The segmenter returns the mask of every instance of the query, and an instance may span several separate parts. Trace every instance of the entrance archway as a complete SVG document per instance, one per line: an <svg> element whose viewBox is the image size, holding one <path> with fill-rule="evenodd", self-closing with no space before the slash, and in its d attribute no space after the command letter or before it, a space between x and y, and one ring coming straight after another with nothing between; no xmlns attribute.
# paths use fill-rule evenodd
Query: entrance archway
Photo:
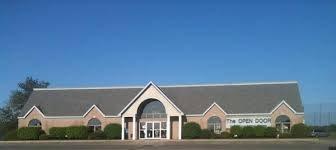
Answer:
<svg viewBox="0 0 336 150"><path fill-rule="evenodd" d="M139 139L160 139L167 138L167 117L166 110L163 104L159 100L153 99L149 99L145 101L139 106L139 107L137 112L139 121L138 122L139 129L138 131Z"/></svg>

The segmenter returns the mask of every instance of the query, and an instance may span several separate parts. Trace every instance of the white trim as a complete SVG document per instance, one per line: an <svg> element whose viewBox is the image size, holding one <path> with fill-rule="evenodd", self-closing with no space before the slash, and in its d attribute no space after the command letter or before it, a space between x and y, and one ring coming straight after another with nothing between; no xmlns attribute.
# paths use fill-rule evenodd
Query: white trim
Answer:
<svg viewBox="0 0 336 150"><path fill-rule="evenodd" d="M122 129L121 132L121 140L125 140L125 130L124 132L125 128L125 117L122 117L121 122Z"/></svg>
<svg viewBox="0 0 336 150"><path fill-rule="evenodd" d="M246 85L261 85L278 84L296 84L299 82L297 81L280 81L278 82L248 82L236 83L232 83L216 84L193 84L187 85L189 84L183 85L165 85L159 87L195 87L212 86L229 86Z"/></svg>
<svg viewBox="0 0 336 150"><path fill-rule="evenodd" d="M133 122L132 127L133 125L132 132L132 140L136 140L136 123L137 125L136 119L136 115L137 114L133 115Z"/></svg>
<svg viewBox="0 0 336 150"><path fill-rule="evenodd" d="M45 118L44 114L38 109L39 108L34 105L23 117L18 117L18 119L23 119L27 117L35 108L43 118Z"/></svg>
<svg viewBox="0 0 336 150"><path fill-rule="evenodd" d="M167 129L166 132L166 138L169 139L171 138L171 132L170 134L171 130L171 125L170 116L171 115L167 114L166 128Z"/></svg>
<svg viewBox="0 0 336 150"><path fill-rule="evenodd" d="M204 116L212 107L216 106L226 115L228 114L215 102L202 114Z"/></svg>
<svg viewBox="0 0 336 150"><path fill-rule="evenodd" d="M187 85L189 84L181 85L165 85L159 87L194 87L213 86L226 86L245 85L256 85L275 84L289 84L298 83L298 81L277 81L273 82L249 82L233 83L215 84L193 84ZM54 90L76 90L95 89L118 89L137 88L145 88L142 86L113 86L111 87L83 87L65 88L36 88L32 89L35 91ZM152 82L153 81L149 82L152 83Z"/></svg>
<svg viewBox="0 0 336 150"><path fill-rule="evenodd" d="M35 91L39 91L54 90L80 90L95 89L121 89L136 88L143 88L143 86L126 86L124 87L120 86L116 86L114 87L82 87L66 88L36 88L32 89Z"/></svg>
<svg viewBox="0 0 336 150"><path fill-rule="evenodd" d="M203 114L186 114L186 116L191 117L201 117L205 115L212 107L216 105L225 115L230 116L250 116L255 115L262 116L262 115L266 116L270 115L275 111L283 104L285 104L294 114L299 115L304 115L304 112L297 112L284 100L282 100L278 105L274 107L270 113L246 113L234 114L230 114L226 113L215 101L210 107L207 108ZM48 119L66 119L81 118L85 118L85 117L93 108L97 108L97 110L101 113L104 118L117 118L122 116L120 115L124 110L125 109L131 105L131 103L130 103L117 115L119 116L106 116L95 104L90 107L82 116L45 116L35 105L22 117L18 117L18 119L22 119L26 118L29 114L30 113L35 109L39 112L42 117ZM149 85L154 84L151 82L130 102L134 102L145 90ZM168 98L168 97L164 97L167 98L170 103L180 111L180 109L175 106ZM164 96L165 96L164 93L160 93ZM182 111L181 113L183 115L184 115ZM161 91L160 89L157 90Z"/></svg>
<svg viewBox="0 0 336 150"><path fill-rule="evenodd" d="M179 115L179 121L178 134L178 139L181 140L182 138L182 115Z"/></svg>
<svg viewBox="0 0 336 150"><path fill-rule="evenodd" d="M93 105L81 116L45 116L35 105L22 117L18 117L18 119L23 119L27 117L29 113L35 109L39 112L42 117L46 119L66 119L81 118L85 118L88 113L94 108L96 108L101 114L104 118L109 118L118 117L120 116L106 116L95 104Z"/></svg>
<svg viewBox="0 0 336 150"><path fill-rule="evenodd" d="M285 104L290 110L296 114L297 113L289 104L284 101L286 100L282 100L270 113L271 114L275 111L283 104Z"/></svg>
<svg viewBox="0 0 336 150"><path fill-rule="evenodd" d="M170 99L162 92L160 88L159 88L151 81L145 86L146 87L142 89L132 100L132 101L127 104L126 107L124 107L118 115L119 116L121 116L135 101L151 86L152 86L157 90L158 90L161 95L166 99L167 99L169 103L175 107L175 109L177 109L183 116L184 114Z"/></svg>
<svg viewBox="0 0 336 150"><path fill-rule="evenodd" d="M251 116L255 115L260 116L268 116L270 115L276 110L283 104L284 104L296 115L304 115L304 112L296 112L289 104L284 101L286 100L282 100L278 105L274 107L270 113L247 113L233 114L229 114L224 111L218 104L214 102L203 114L188 114L185 116L192 117L200 117L204 116L215 104L218 108L220 108L221 111L225 113L225 115L230 116Z"/></svg>

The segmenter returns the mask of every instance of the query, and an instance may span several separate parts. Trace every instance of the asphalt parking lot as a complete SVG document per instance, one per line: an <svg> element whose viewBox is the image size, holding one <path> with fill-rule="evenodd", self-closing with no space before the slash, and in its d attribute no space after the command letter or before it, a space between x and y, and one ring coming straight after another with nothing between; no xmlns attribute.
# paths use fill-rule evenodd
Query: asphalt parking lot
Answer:
<svg viewBox="0 0 336 150"><path fill-rule="evenodd" d="M0 143L0 150L9 150L13 149L18 150L87 150L91 149L100 150L107 150L111 149L120 150L172 150L170 149L179 150L217 150L221 149L226 150L286 150L328 150L330 146L336 146L336 142L332 140L330 141L320 141L316 142L298 141L283 141L279 142L263 141L224 141L214 141L200 142L196 141L188 142L146 142L138 143L112 142L73 142L75 143L69 142L36 143Z"/></svg>

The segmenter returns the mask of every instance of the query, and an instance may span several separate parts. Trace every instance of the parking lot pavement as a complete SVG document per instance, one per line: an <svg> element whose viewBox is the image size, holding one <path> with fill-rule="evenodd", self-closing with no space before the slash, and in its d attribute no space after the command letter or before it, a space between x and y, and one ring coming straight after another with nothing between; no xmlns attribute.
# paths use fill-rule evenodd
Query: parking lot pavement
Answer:
<svg viewBox="0 0 336 150"><path fill-rule="evenodd" d="M188 142L179 142L175 143L169 142L147 142L140 144L136 144L134 143L128 144L124 142L119 143L115 142L110 143L108 142L97 142L99 143L91 142L77 142L73 143L69 142L63 143L65 142L55 143L57 142L49 143L0 143L0 150L9 150L13 149L18 150L90 150L88 149L103 150L113 149L120 150L134 150L138 149L143 150L172 150L170 149L179 150L242 150L299 150L328 150L329 146L333 145L333 141L313 142L282 142L255 142L248 141L238 142L223 142L219 141L213 142L209 141L209 142L190 141Z"/></svg>

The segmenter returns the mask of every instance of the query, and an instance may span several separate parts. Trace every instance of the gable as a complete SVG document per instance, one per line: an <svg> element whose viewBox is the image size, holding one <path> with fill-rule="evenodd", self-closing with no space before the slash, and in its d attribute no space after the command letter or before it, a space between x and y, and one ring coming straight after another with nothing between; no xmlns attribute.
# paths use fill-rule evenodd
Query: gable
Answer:
<svg viewBox="0 0 336 150"><path fill-rule="evenodd" d="M121 116L121 114L126 117L131 117L135 114L136 114L140 105L145 101L149 99L155 99L161 102L164 106L167 114L173 115L175 116L183 114L183 112L178 108L177 108L171 100L154 84L153 83L149 83L134 99L130 102L120 114Z"/></svg>

